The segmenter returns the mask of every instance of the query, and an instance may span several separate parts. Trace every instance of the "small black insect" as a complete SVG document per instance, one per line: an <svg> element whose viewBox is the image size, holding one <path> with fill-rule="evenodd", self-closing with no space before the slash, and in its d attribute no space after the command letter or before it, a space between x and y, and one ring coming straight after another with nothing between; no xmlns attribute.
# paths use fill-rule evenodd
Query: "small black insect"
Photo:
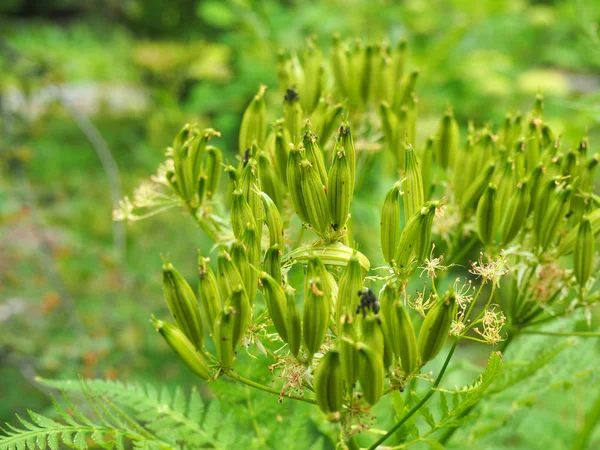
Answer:
<svg viewBox="0 0 600 450"><path fill-rule="evenodd" d="M379 311L380 307L379 301L371 289L363 289L357 292L360 297L360 302L356 310L356 314L358 314L362 311L363 318L364 316L365 318L368 311L369 310L373 311L376 315Z"/></svg>
<svg viewBox="0 0 600 450"><path fill-rule="evenodd" d="M291 103L299 99L299 95L298 94L294 89L290 88L288 88L284 97L284 102L286 102Z"/></svg>
<svg viewBox="0 0 600 450"><path fill-rule="evenodd" d="M244 153L243 158L243 166L244 168L247 164L250 158L250 148L247 148Z"/></svg>

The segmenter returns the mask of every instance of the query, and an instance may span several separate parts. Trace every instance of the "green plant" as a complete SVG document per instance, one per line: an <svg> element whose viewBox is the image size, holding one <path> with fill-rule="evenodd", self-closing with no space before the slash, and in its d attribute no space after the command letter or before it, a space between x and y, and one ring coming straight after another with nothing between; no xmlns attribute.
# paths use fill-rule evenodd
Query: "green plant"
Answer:
<svg viewBox="0 0 600 450"><path fill-rule="evenodd" d="M334 426L340 448L375 447L387 441L402 449L424 442L437 449L451 440L454 430L467 426L485 397L502 391L506 373L500 352L491 352L485 371L471 384L451 392L441 384L461 340L497 345L502 353L521 334L598 337L594 331L539 329L582 308L590 318L599 294L593 276L594 238L600 231L600 209L592 188L598 156L589 156L587 139L583 139L576 150L562 151L561 141L543 119L543 99L539 97L530 113L509 115L498 131L470 126L462 148L458 125L449 111L441 120L438 135L430 138L420 152L417 140L417 70L407 70L406 45L335 41L329 63L313 39L301 57L281 55L278 72L284 102L282 116L268 134L263 86L250 104L242 122L237 160L226 164L227 194L219 192L221 151L207 143L219 133L187 124L177 136L157 174L117 207L114 219L136 221L172 208L184 208L219 249L215 276L209 260L200 256L199 300L171 263L165 266L165 295L178 329L154 319L155 326L196 375L212 381L224 376L279 397L319 405ZM351 215L353 200L372 185L391 181L380 219L383 257L359 252L355 243L371 239L352 232L362 218ZM236 351L255 346L266 353L282 381L277 388L263 385L238 372ZM375 440L361 432L372 428L371 414L385 397L392 397L396 421ZM414 391L441 352L450 347L430 387L420 396ZM479 250L480 257L452 283L448 276ZM429 406L435 395L442 415L436 420ZM423 433L414 422L422 417L430 428ZM578 442L590 439L590 426L586 425ZM566 267L574 250L575 273ZM371 260L388 263L371 271ZM213 341L205 340L204 330L209 330ZM529 365L532 373L545 365ZM183 439L191 447L199 445Z"/></svg>

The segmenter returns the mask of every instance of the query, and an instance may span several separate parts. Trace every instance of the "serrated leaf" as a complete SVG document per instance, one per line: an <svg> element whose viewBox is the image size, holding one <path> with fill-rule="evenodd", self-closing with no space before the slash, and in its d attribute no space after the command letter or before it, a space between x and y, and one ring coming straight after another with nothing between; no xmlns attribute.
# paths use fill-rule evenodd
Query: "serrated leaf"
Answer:
<svg viewBox="0 0 600 450"><path fill-rule="evenodd" d="M161 403L170 407L172 403L172 397L167 387L163 386L162 390L161 388L160 401Z"/></svg>
<svg viewBox="0 0 600 450"><path fill-rule="evenodd" d="M51 450L58 450L60 445L59 443L60 433L58 432L52 432L48 434L48 438L47 439L48 445Z"/></svg>
<svg viewBox="0 0 600 450"><path fill-rule="evenodd" d="M75 446L75 448L84 450L88 448L87 441L87 433L83 431L78 431L75 435L73 442Z"/></svg>
<svg viewBox="0 0 600 450"><path fill-rule="evenodd" d="M202 420L205 407L204 403L197 390L196 387L193 387L191 393L188 408L187 416L192 422L200 424Z"/></svg>
<svg viewBox="0 0 600 450"><path fill-rule="evenodd" d="M440 406L442 411L443 417L447 416L449 412L449 410L447 400L447 396L445 392L441 391L440 392Z"/></svg>
<svg viewBox="0 0 600 450"><path fill-rule="evenodd" d="M181 415L185 415L186 413L187 404L185 396L181 388L177 387L174 394L173 399L172 407L174 411Z"/></svg>
<svg viewBox="0 0 600 450"><path fill-rule="evenodd" d="M45 450L45 449L47 445L46 435L44 434L38 434L36 438L36 446L41 450Z"/></svg>

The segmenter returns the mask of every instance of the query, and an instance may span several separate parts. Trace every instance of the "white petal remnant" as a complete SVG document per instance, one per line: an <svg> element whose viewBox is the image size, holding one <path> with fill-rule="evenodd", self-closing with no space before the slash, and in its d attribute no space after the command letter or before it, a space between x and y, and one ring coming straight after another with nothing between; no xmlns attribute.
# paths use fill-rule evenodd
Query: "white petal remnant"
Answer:
<svg viewBox="0 0 600 450"><path fill-rule="evenodd" d="M491 261L485 262L483 260L483 253L480 253L479 261L471 262L471 266L470 273L482 278L484 282L490 282L499 288L500 279L510 271L507 265L507 260L506 253L502 250L497 258Z"/></svg>

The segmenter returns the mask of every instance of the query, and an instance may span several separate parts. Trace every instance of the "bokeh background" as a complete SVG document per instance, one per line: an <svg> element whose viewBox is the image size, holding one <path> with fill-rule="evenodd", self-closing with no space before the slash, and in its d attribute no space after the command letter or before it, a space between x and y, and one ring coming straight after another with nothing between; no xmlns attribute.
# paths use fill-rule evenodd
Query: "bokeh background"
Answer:
<svg viewBox="0 0 600 450"><path fill-rule="evenodd" d="M395 1L375 0L276 1L272 0L1 0L0 11L0 423L27 409L42 410L50 404L47 394L33 377L96 377L188 385L194 381L151 328L148 315L166 313L161 290L160 253L167 253L189 279L195 276L196 248L208 245L201 233L188 218L173 212L128 226L110 220L114 202L155 171L166 147L184 123L194 121L222 132L218 145L233 156L241 114L261 82L270 86L268 103L280 103L275 76L276 51L302 49L306 38L314 34L326 49L333 33L370 39L408 39L411 63L422 71L417 91L420 99L419 134L432 134L442 113L451 105L463 127L468 120L498 125L507 111L528 110L538 92L544 94L548 121L568 139L577 139L587 132L594 147L600 140L600 2L589 0L478 0ZM266 413L267 420L286 421L284 408ZM217 389L228 396L227 383Z"/></svg>

